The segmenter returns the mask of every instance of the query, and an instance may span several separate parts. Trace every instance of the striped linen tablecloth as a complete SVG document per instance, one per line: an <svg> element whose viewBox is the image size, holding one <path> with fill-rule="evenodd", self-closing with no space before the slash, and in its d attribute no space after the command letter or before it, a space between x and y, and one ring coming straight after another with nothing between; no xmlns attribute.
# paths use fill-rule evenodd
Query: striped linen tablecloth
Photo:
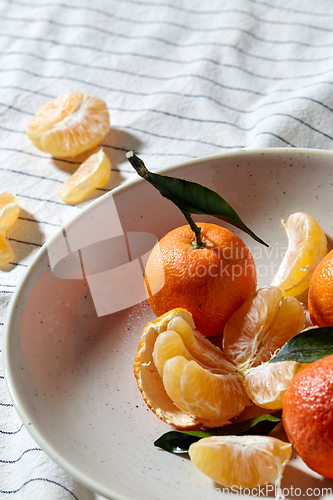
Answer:
<svg viewBox="0 0 333 500"><path fill-rule="evenodd" d="M63 222L77 213L80 207L65 205L58 196L58 189L79 165L79 161L57 159L36 149L25 133L25 128L39 107L69 90L77 90L101 97L107 104L111 118L111 130L102 143L112 165L112 177L106 186L94 192L93 199L136 176L125 157L126 150L135 149L152 171L191 159L244 148L295 147L329 149L333 146L333 3L328 0L317 2L310 0L211 0L207 3L196 0L0 0L0 36L1 54L0 77L0 190L17 194L21 209L19 218L8 235L15 254L15 260L0 270L0 333L4 325L6 310L19 279L38 250ZM22 425L7 391L5 378L1 367L0 386L0 498L27 499L93 500L102 498L87 490L56 465L36 444Z"/></svg>

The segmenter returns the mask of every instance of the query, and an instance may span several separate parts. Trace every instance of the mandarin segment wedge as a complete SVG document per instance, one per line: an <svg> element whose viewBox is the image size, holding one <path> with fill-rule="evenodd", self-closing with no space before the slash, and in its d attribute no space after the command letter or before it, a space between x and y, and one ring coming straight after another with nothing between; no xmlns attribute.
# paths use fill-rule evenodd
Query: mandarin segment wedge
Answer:
<svg viewBox="0 0 333 500"><path fill-rule="evenodd" d="M280 289L276 287L261 288L247 300L229 319L224 330L223 347L226 358L233 363L241 373L245 374L249 369L269 360L277 349L281 348L290 338L297 334L304 328L306 315L301 303L294 297L284 298Z"/></svg>
<svg viewBox="0 0 333 500"><path fill-rule="evenodd" d="M275 363L264 363L254 368L251 368L247 373L244 380L244 384L247 395L254 404L260 407L272 410L282 409L285 394L296 374L308 365L305 363L301 363L293 361L284 361Z"/></svg>
<svg viewBox="0 0 333 500"><path fill-rule="evenodd" d="M0 232L6 231L13 225L17 218L20 210L17 198L14 194L7 192L0 192Z"/></svg>
<svg viewBox="0 0 333 500"><path fill-rule="evenodd" d="M41 107L26 128L26 134L33 142L36 147L41 150L54 156L63 157L75 156L96 147L107 134L110 127L110 119L107 107L104 101L100 98L91 96L87 93L83 94L77 91L72 91L61 96L47 103Z"/></svg>
<svg viewBox="0 0 333 500"><path fill-rule="evenodd" d="M327 240L325 234L318 223L313 217L301 212L298 212L290 215L286 223L284 224L288 239L288 246L287 251L271 284L280 288L284 296L297 296L304 292L308 289L312 275L316 267L321 260L327 253Z"/></svg>
<svg viewBox="0 0 333 500"><path fill-rule="evenodd" d="M109 160L102 148L97 153L93 154L84 162L80 166L71 177L69 177L61 187L58 192L59 197L67 204L77 204L85 200L88 195L95 189L103 186L107 182L110 177L111 171L111 165Z"/></svg>
<svg viewBox="0 0 333 500"><path fill-rule="evenodd" d="M163 382L166 392L178 408L200 420L202 426L207 428L227 425L231 419L239 415L244 409L247 403L247 399L243 387L241 377L235 373L217 373L210 369L204 368L194 360L188 360L182 356L175 356L167 361L164 366L163 377Z"/></svg>
<svg viewBox="0 0 333 500"><path fill-rule="evenodd" d="M9 242L8 241L5 234L0 232L0 266L4 266L6 265L14 259L14 253Z"/></svg>
<svg viewBox="0 0 333 500"><path fill-rule="evenodd" d="M240 486L244 488L253 488L271 483L279 489L284 468L291 456L292 448L291 444L269 436L211 436L200 440L190 445L189 452L192 463L200 470L218 483L228 487Z"/></svg>

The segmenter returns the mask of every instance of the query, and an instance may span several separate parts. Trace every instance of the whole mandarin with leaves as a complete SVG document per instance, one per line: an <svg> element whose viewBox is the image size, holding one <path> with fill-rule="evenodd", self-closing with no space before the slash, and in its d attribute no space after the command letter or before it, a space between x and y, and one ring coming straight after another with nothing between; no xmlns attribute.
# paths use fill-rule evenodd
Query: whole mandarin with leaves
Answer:
<svg viewBox="0 0 333 500"><path fill-rule="evenodd" d="M179 307L186 309L192 314L197 330L208 337L216 336L222 334L226 322L233 312L241 306L256 289L257 283L257 277L254 259L249 249L239 237L226 228L210 223L196 223L201 229L203 245L195 247L195 235L188 224L175 229L166 234L153 249L147 261L145 272L145 282L149 304L156 316L160 316L170 310Z"/></svg>
<svg viewBox="0 0 333 500"><path fill-rule="evenodd" d="M333 479L333 355L329 355L310 364L296 375L288 389L283 402L283 424L289 440L302 459L311 469L327 478Z"/></svg>
<svg viewBox="0 0 333 500"><path fill-rule="evenodd" d="M320 327L328 325L333 325L333 250L331 250L321 261L316 268L311 278L308 296L308 306L311 320L313 324Z"/></svg>

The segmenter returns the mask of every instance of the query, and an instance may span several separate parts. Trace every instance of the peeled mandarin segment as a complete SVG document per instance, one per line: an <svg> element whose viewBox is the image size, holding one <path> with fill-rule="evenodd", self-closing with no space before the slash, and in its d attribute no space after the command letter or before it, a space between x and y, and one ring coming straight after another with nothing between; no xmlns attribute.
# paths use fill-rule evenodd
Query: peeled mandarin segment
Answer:
<svg viewBox="0 0 333 500"><path fill-rule="evenodd" d="M274 363L265 363L249 370L245 377L244 384L247 395L254 404L260 407L273 410L281 409L283 406L283 401L287 390L296 374L304 368L308 364L291 361L285 361Z"/></svg>
<svg viewBox="0 0 333 500"><path fill-rule="evenodd" d="M54 156L64 157L69 156L74 156L97 146L109 131L110 125L110 120L108 110L104 101L97 97L91 97L87 94L82 94L79 92L75 91L63 95L45 105L39 110L26 129L27 134L37 148Z"/></svg>
<svg viewBox="0 0 333 500"><path fill-rule="evenodd" d="M0 266L2 266L6 265L14 259L14 253L4 233L0 233Z"/></svg>
<svg viewBox="0 0 333 500"><path fill-rule="evenodd" d="M327 253L327 240L323 231L315 219L308 215L300 212L298 212L289 216L285 226L288 239L288 248L279 268L277 273L272 282L272 286L278 286L282 291L284 296L295 296L299 295L308 289L312 275L316 266Z"/></svg>
<svg viewBox="0 0 333 500"><path fill-rule="evenodd" d="M238 486L245 488L253 488L271 483L279 488L284 468L291 456L292 445L268 436L212 436L200 440L189 446L189 454L192 462L196 467L218 483L228 487Z"/></svg>
<svg viewBox="0 0 333 500"><path fill-rule="evenodd" d="M76 204L82 201L96 188L103 186L109 179L111 172L111 165L109 160L102 148L98 153L91 155L61 187L58 192L60 198L68 204Z"/></svg>
<svg viewBox="0 0 333 500"><path fill-rule="evenodd" d="M171 358L177 356L182 356L188 360L194 359L186 348L182 339L179 334L172 330L168 330L160 334L157 338L155 342L154 349L152 354L154 363L160 375L163 376L163 372L164 366L166 361Z"/></svg>
<svg viewBox="0 0 333 500"><path fill-rule="evenodd" d="M199 362L208 367L224 370L228 373L236 370L235 366L226 360L222 351L198 331L193 331L192 327L181 317L179 316L172 319L168 324L168 328L177 332L181 337L190 354Z"/></svg>
<svg viewBox="0 0 333 500"><path fill-rule="evenodd" d="M42 134L51 128L57 123L63 120L78 109L82 102L83 94L77 91L75 91L64 94L57 98L45 104L39 109L34 117L26 128L26 135L34 142L39 140Z"/></svg>
<svg viewBox="0 0 333 500"><path fill-rule="evenodd" d="M11 193L5 192L0 192L0 232L7 230L12 226L18 217L20 208L19 207L18 201L15 195Z"/></svg>
<svg viewBox="0 0 333 500"><path fill-rule="evenodd" d="M157 338L161 333L166 331L169 323L173 318L180 316L194 329L195 327L191 314L185 310L178 308L168 312L147 324L143 330L136 355L134 366L134 373L138 387L144 400L153 413L163 421L178 428L189 429L198 427L200 423L196 418L187 414L178 408L169 397L165 390L162 379L153 361L152 355L155 343Z"/></svg>
<svg viewBox="0 0 333 500"><path fill-rule="evenodd" d="M292 337L297 334L304 328L305 320L305 314L302 306L296 298L283 298L281 290L276 287L271 287L260 290L254 295L237 311L231 316L226 325L224 333L223 347L226 357L235 364L239 371L244 374L251 368L269 360L276 350Z"/></svg>
<svg viewBox="0 0 333 500"><path fill-rule="evenodd" d="M215 374L202 367L195 361L189 361L181 356L177 356L165 362L163 374L163 384L168 395L178 408L200 420L207 427L215 427L224 425L228 423L230 419L240 414L245 407L247 400L242 384L237 375L231 374Z"/></svg>
<svg viewBox="0 0 333 500"><path fill-rule="evenodd" d="M273 323L265 336L261 336L260 341L258 344L255 358L251 366L255 367L269 360L277 350L281 348L285 343L304 329L306 317L306 314L300 302L294 297L284 297L280 303L280 307Z"/></svg>
<svg viewBox="0 0 333 500"><path fill-rule="evenodd" d="M238 366L245 364L250 364L254 356L261 337L264 336L277 315L282 295L281 291L275 287L265 288L259 290L254 294L232 315L226 324L224 331L223 348L226 357Z"/></svg>

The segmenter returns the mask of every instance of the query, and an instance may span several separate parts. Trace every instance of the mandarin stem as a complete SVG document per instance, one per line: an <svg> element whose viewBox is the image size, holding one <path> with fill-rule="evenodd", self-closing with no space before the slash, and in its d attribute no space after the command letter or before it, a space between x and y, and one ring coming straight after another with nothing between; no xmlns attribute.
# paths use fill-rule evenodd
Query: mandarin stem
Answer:
<svg viewBox="0 0 333 500"><path fill-rule="evenodd" d="M191 228L195 235L195 241L192 242L192 245L196 248L200 248L205 246L205 244L202 239L201 236L201 227L197 226L193 220L190 213L188 212L182 211Z"/></svg>

